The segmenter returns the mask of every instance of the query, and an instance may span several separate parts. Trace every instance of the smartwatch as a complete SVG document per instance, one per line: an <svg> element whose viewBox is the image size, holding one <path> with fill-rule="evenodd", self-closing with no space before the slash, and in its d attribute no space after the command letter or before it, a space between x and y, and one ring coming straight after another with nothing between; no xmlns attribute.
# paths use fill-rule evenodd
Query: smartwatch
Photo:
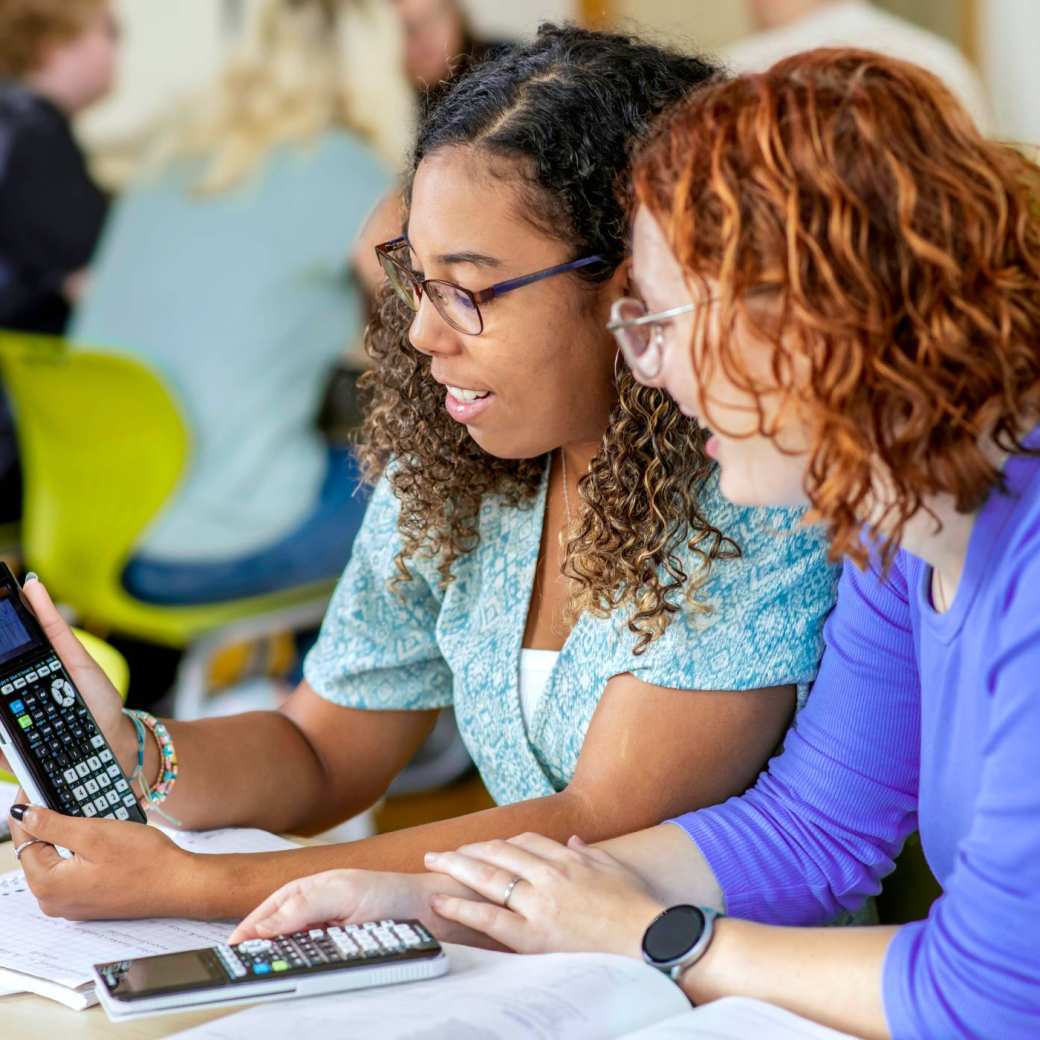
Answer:
<svg viewBox="0 0 1040 1040"><path fill-rule="evenodd" d="M715 919L722 915L716 910L683 904L670 907L657 916L647 928L642 941L642 953L644 961L677 982L684 971L702 957L712 938Z"/></svg>

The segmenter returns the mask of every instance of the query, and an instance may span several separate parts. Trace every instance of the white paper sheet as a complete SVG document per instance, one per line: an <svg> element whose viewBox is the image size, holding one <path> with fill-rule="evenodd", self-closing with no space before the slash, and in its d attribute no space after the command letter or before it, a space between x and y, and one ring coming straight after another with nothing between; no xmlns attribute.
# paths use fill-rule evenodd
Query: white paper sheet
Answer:
<svg viewBox="0 0 1040 1040"><path fill-rule="evenodd" d="M672 1017L630 1035L628 1040L684 1040L691 1037L700 1040L811 1040L856 1040L850 1036L805 1019L786 1010L757 1000L730 997L687 1011L681 1015Z"/></svg>
<svg viewBox="0 0 1040 1040"><path fill-rule="evenodd" d="M677 986L658 972L633 960L613 956L556 954L541 956L499 954L448 945L451 973L438 979L330 996L262 1005L176 1035L189 1040L284 1040L286 1036L378 1037L382 1040L431 1040L446 1037L462 1040L602 1040L624 1036L645 1023L676 1015L689 1006Z"/></svg>

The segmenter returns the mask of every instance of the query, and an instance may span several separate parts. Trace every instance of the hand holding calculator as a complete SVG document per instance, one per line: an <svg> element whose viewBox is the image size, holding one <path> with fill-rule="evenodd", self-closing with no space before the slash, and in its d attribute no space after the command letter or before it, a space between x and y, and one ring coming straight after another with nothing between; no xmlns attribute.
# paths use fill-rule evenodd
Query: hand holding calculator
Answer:
<svg viewBox="0 0 1040 1040"><path fill-rule="evenodd" d="M71 816L98 817L147 822L128 780L91 713L23 597L17 581L6 565L0 562L0 749L31 802Z"/></svg>
<svg viewBox="0 0 1040 1040"><path fill-rule="evenodd" d="M436 939L417 921L385 921L317 928L271 939L253 939L237 944L95 965L96 994L112 1021L203 1007L209 1008L358 989L436 977L448 971L448 960Z"/></svg>

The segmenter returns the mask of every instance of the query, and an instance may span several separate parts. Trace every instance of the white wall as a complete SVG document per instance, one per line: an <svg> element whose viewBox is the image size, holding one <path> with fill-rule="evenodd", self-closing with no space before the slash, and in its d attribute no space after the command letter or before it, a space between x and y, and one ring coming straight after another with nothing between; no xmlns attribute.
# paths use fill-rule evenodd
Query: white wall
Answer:
<svg viewBox="0 0 1040 1040"><path fill-rule="evenodd" d="M89 143L105 142L130 135L145 127L152 118L185 93L202 86L215 74L222 56L226 37L223 20L225 9L219 0L117 0L115 5L123 30L118 85L111 96L81 119L80 128Z"/></svg>
<svg viewBox="0 0 1040 1040"><path fill-rule="evenodd" d="M533 33L540 22L545 20L562 21L577 19L580 14L578 0L515 0L509 2L482 0L463 0L466 9L478 34L486 37L507 39L527 36Z"/></svg>
<svg viewBox="0 0 1040 1040"><path fill-rule="evenodd" d="M999 136L1040 147L1040 60L1037 55L1040 42L1040 2L1036 0L983 0L980 11L979 41L982 71L989 90Z"/></svg>

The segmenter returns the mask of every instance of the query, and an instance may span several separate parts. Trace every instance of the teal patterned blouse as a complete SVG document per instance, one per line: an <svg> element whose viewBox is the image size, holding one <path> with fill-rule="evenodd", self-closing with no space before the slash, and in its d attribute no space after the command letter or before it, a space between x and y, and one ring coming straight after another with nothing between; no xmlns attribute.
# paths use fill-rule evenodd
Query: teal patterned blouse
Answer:
<svg viewBox="0 0 1040 1040"><path fill-rule="evenodd" d="M590 720L610 677L627 672L650 684L677 690L749 690L793 683L803 687L814 678L822 649L822 626L835 598L837 569L827 564L821 535L799 528L800 510L740 508L722 498L715 473L706 480L699 502L703 515L742 547L742 558L713 562L707 583L698 592L713 608L708 615L682 611L641 656L632 655L635 638L625 627L630 608L604 619L582 614L567 638L527 732L519 698L519 660L541 537L547 482L545 475L531 508L507 507L495 496L486 496L480 512L478 546L454 563L455 580L441 589L434 560L410 559L413 581L388 589L401 543L397 528L398 502L385 477L377 484L349 562L327 611L319 639L305 661L305 678L315 691L338 705L366 709L435 709L453 706L460 733L491 795L502 805L562 791L573 775ZM699 564L689 552L686 573L695 573Z"/></svg>

